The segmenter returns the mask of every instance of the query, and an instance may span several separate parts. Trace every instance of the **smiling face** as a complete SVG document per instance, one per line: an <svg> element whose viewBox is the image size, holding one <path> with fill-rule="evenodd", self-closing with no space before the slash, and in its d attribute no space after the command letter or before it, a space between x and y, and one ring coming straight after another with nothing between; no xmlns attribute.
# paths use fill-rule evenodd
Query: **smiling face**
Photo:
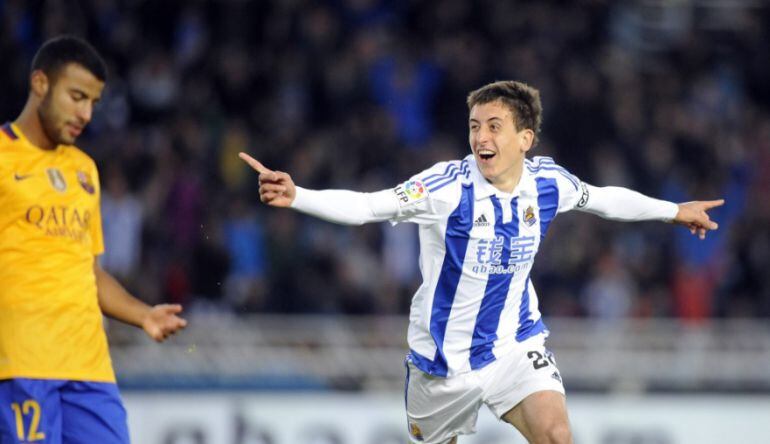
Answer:
<svg viewBox="0 0 770 444"><path fill-rule="evenodd" d="M53 147L61 144L66 145L72 145L85 127L91 120L94 106L100 99L104 86L104 82L100 80L84 67L74 63L70 63L63 67L58 73L50 77L41 71L34 71L32 79L33 92L41 99L37 111L43 131Z"/></svg>
<svg viewBox="0 0 770 444"><path fill-rule="evenodd" d="M477 103L470 109L469 124L469 143L479 169L484 177L493 185L502 191L511 192L517 184L521 175L525 153L532 147L534 139L534 131L530 129L517 129L516 121L511 109L500 100L496 100L485 103Z"/></svg>

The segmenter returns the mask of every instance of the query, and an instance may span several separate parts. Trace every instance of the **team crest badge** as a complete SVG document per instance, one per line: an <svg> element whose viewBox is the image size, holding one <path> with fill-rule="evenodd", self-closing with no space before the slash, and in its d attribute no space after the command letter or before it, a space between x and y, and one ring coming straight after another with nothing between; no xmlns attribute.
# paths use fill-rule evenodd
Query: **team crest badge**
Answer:
<svg viewBox="0 0 770 444"><path fill-rule="evenodd" d="M54 189L60 192L64 192L67 188L67 185L63 175L58 168L48 168L46 171L50 182Z"/></svg>
<svg viewBox="0 0 770 444"><path fill-rule="evenodd" d="M527 226L531 226L535 224L537 220L535 216L533 208L530 205L523 213L523 219Z"/></svg>
<svg viewBox="0 0 770 444"><path fill-rule="evenodd" d="M77 171L77 177L78 181L83 189L90 194L94 194L95 190L95 187L90 175L91 174L81 171Z"/></svg>

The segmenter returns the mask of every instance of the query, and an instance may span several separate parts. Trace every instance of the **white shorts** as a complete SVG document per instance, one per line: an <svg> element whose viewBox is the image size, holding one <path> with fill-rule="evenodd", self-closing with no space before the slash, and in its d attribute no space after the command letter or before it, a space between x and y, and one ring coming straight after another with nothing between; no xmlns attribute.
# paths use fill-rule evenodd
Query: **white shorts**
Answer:
<svg viewBox="0 0 770 444"><path fill-rule="evenodd" d="M530 394L542 391L555 391L565 394L561 378L552 353L545 348L545 335L541 334L528 339L520 344L510 353L498 359L481 369L446 378L433 376L422 372L407 358L406 401L408 427L412 441L427 444L438 444L447 442L457 435L474 433L479 409L485 403L495 416L500 418Z"/></svg>

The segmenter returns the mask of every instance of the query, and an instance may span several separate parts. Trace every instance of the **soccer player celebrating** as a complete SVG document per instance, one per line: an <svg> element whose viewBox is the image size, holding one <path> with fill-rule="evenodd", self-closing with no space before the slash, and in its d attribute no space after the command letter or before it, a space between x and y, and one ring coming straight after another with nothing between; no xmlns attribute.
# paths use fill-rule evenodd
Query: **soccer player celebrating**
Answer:
<svg viewBox="0 0 770 444"><path fill-rule="evenodd" d="M270 170L243 152L239 156L259 173L260 199L267 205L290 208L337 223L352 224L381 221L418 223L421 250L420 267L424 281L412 299L408 337L406 405L409 432L413 440L428 443L455 443L457 435L473 433L479 407L485 403L497 417L515 426L530 443L572 443L562 381L552 354L544 347L548 332L538 309L538 299L530 277L533 260L556 214L575 209L622 221L660 220L681 223L701 238L717 227L705 211L723 204L723 200L674 203L658 200L621 187L595 187L579 180L548 157L525 158L526 153L536 144L541 122L542 109L538 90L517 81L503 81L484 86L468 95L470 155L462 160L439 163L392 189L367 194L341 190L314 191L297 187L287 173Z"/></svg>
<svg viewBox="0 0 770 444"><path fill-rule="evenodd" d="M102 313L141 328L153 339L160 342L186 325L186 321L176 315L183 309L178 305L159 305L150 307L127 293L119 283L99 266L95 257L103 252L98 171L92 159L73 145L91 119L94 105L100 99L106 76L105 63L88 43L73 37L59 37L45 43L35 56L32 65L28 101L17 120L0 127L0 310L0 443L129 443L125 410L118 393L102 322Z"/></svg>

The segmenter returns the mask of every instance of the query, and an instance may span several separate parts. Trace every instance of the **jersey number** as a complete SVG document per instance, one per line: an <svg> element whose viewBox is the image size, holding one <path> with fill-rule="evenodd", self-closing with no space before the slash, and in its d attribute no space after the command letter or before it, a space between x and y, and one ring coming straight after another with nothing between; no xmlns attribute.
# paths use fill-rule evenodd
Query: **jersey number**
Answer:
<svg viewBox="0 0 770 444"><path fill-rule="evenodd" d="M30 442L39 441L45 439L45 433L38 431L40 420L41 411L39 403L34 400L30 399L25 401L21 406L19 403L12 403L11 407L15 414L17 434L18 439L23 441L25 439L24 434L24 424L23 417L31 414L32 415L26 440Z"/></svg>
<svg viewBox="0 0 770 444"><path fill-rule="evenodd" d="M549 359L539 352L537 351L531 351L527 353L527 357L533 361L533 365L535 370L536 370L549 366Z"/></svg>

